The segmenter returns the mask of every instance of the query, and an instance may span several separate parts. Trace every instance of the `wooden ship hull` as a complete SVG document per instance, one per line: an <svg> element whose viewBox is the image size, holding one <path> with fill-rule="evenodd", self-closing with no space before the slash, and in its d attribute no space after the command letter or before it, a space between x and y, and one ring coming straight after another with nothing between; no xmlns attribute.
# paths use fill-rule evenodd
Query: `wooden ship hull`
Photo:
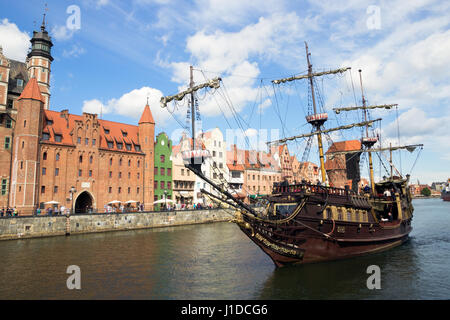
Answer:
<svg viewBox="0 0 450 320"><path fill-rule="evenodd" d="M342 259L383 251L402 244L408 240L408 236L412 229L411 223L413 208L410 201L411 197L407 194L403 197L397 194L395 198L377 198L355 195L343 189L303 185L287 186L288 191L272 197L275 211L257 217L242 213L237 222L241 230L271 258L277 267L293 264L300 264ZM284 203L298 204L291 214L285 218L276 215L276 207ZM385 212L387 207L392 208L395 219L391 221L381 221L381 217Z"/></svg>

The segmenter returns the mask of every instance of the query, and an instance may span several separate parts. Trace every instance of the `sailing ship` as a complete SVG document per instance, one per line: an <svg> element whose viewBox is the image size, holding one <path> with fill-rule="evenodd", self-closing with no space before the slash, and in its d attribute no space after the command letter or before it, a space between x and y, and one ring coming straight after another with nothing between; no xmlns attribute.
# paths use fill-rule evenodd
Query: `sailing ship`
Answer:
<svg viewBox="0 0 450 320"><path fill-rule="evenodd" d="M226 184L219 184L204 175L200 167L209 157L208 151L200 148L184 151L183 156L186 167L214 188L217 194L202 189L202 192L213 198L225 202L236 209L236 217L234 221L242 231L246 235L271 258L277 267L293 264L309 263L347 258L390 249L407 241L412 228L413 208L411 194L409 190L409 174L404 177L398 172L393 173L392 151L402 149L412 150L423 145L374 147L379 138L369 135L368 128L377 120L367 120L368 110L378 108L390 108L396 105L367 106L362 90L362 106L334 109L336 113L355 110L363 110L365 121L328 129L323 126L328 118L327 113L317 111L314 78L325 75L343 73L351 68L343 68L321 72L313 72L307 45L305 41L308 74L271 81L276 84L303 79L308 80L312 98L313 112L306 117L306 121L312 126L312 132L270 142L270 144L282 144L288 141L308 137L317 137L322 184L302 182L274 184L272 194L264 198L265 206L259 210L236 197L227 189ZM368 153L370 173L370 184L362 194L352 182L352 189L326 185L327 177L325 169L322 135L329 133L356 127L366 128L366 135L361 138L361 146L360 150L342 151L328 150L326 157L357 158L364 153ZM221 80L219 77L194 87L191 68L191 81L189 89L174 95L161 98L161 106L165 108L170 101L182 99L190 94L192 119L194 119L194 93L202 88L219 88ZM373 169L372 154L390 150L390 159L391 175L375 183ZM353 180L359 179L359 174L348 173ZM195 139L194 121L192 121L192 139Z"/></svg>

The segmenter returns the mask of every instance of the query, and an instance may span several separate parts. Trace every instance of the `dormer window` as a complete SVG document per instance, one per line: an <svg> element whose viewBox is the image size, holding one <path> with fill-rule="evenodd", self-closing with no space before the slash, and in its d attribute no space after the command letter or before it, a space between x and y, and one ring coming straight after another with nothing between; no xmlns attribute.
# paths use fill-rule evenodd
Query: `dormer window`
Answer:
<svg viewBox="0 0 450 320"><path fill-rule="evenodd" d="M123 149L123 143L116 143L118 149Z"/></svg>
<svg viewBox="0 0 450 320"><path fill-rule="evenodd" d="M51 136L47 133L43 133L42 139L46 141L48 141L50 137Z"/></svg>
<svg viewBox="0 0 450 320"><path fill-rule="evenodd" d="M114 143L109 141L107 142L108 148L113 148L114 147Z"/></svg>
<svg viewBox="0 0 450 320"><path fill-rule="evenodd" d="M57 142L61 142L62 140L62 135L58 134L55 134L55 141Z"/></svg>
<svg viewBox="0 0 450 320"><path fill-rule="evenodd" d="M138 152L142 151L141 150L140 145L135 145L135 150Z"/></svg>
<svg viewBox="0 0 450 320"><path fill-rule="evenodd" d="M122 131L122 135L125 137L127 137L127 132L126 131Z"/></svg>
<svg viewBox="0 0 450 320"><path fill-rule="evenodd" d="M126 150L131 151L131 144L126 144Z"/></svg>
<svg viewBox="0 0 450 320"><path fill-rule="evenodd" d="M48 119L47 118L46 123L48 126L53 125L53 121L54 120Z"/></svg>
<svg viewBox="0 0 450 320"><path fill-rule="evenodd" d="M110 134L110 130L106 128L104 128L105 135L106 134Z"/></svg>

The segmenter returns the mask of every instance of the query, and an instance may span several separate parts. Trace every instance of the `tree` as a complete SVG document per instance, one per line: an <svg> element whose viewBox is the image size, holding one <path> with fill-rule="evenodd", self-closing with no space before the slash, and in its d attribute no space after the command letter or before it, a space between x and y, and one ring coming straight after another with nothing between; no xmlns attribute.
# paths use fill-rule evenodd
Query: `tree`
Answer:
<svg viewBox="0 0 450 320"><path fill-rule="evenodd" d="M422 195L427 197L431 195L431 190L428 188L426 187L422 189L421 192Z"/></svg>

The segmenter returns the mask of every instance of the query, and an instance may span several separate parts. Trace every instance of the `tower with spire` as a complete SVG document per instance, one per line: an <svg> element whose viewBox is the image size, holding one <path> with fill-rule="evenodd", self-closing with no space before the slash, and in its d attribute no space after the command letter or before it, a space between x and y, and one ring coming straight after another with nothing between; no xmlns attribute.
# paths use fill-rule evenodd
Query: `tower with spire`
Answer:
<svg viewBox="0 0 450 320"><path fill-rule="evenodd" d="M41 94L39 86L36 78L31 78L24 89L18 100L17 105L18 110L14 132L15 135L12 156L12 170L10 200L10 206L15 207L23 214L32 214L36 209L38 202L38 194L40 171L39 165L40 151L40 137L42 132L43 122L44 98Z"/></svg>
<svg viewBox="0 0 450 320"><path fill-rule="evenodd" d="M32 46L30 51L27 56L27 67L29 78L36 78L42 95L44 100L44 109L49 109L50 93L50 80L51 64L53 60L51 53L51 49L53 45L51 38L46 29L46 15L44 12L42 24L39 31L34 31L32 39L30 41Z"/></svg>
<svg viewBox="0 0 450 320"><path fill-rule="evenodd" d="M154 191L154 148L155 126L155 122L152 115L147 98L147 104L145 105L144 110L138 123L139 141L142 150L145 154L144 173L144 207L146 211L153 209Z"/></svg>

